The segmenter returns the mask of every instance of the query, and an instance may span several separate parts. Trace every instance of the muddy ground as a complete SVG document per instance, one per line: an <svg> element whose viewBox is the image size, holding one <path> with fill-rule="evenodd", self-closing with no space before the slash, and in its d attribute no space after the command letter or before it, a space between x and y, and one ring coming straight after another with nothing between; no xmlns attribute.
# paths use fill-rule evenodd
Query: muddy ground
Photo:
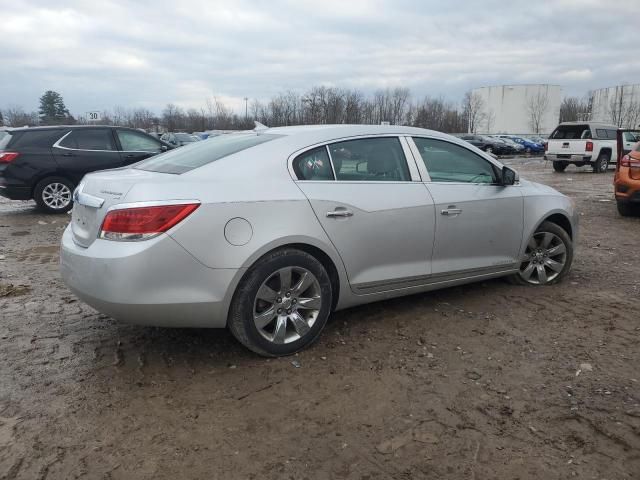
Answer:
<svg viewBox="0 0 640 480"><path fill-rule="evenodd" d="M537 288L517 287L497 280L384 302L336 313L317 345L294 357L266 361L244 350L226 331L159 329L120 325L76 300L59 279L57 263L58 242L68 217L39 214L30 203L0 201L0 478L199 479L391 479L615 479L640 478L640 267L640 219L620 218L612 201L612 172L601 176L571 166L565 174L555 174L539 159L511 160L525 178L548 183L576 199L581 215L581 232L572 274L561 285Z"/></svg>

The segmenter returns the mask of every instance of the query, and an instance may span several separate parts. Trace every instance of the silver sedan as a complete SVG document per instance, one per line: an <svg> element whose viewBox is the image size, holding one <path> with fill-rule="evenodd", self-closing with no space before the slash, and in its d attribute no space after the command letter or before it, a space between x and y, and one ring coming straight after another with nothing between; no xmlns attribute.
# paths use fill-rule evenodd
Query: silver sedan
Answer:
<svg viewBox="0 0 640 480"><path fill-rule="evenodd" d="M572 200L549 187L520 179L516 172L469 144L446 134L416 128L388 126L322 126L270 128L222 136L165 153L126 168L87 174L75 192L72 219L62 238L61 269L65 283L85 302L116 319L137 324L174 327L228 327L241 344L262 355L274 356L292 354L317 340L331 311L394 297L503 276L523 285L550 285L562 279L570 269L577 232L577 217Z"/></svg>

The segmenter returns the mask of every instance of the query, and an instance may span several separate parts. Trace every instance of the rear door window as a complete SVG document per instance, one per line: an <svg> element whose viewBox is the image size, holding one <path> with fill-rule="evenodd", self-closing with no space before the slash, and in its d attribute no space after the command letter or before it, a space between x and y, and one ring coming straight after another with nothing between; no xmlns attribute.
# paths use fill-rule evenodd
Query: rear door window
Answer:
<svg viewBox="0 0 640 480"><path fill-rule="evenodd" d="M293 164L294 171L298 180L318 181L321 180L334 180L334 177L326 146L322 146L303 153L294 159Z"/></svg>
<svg viewBox="0 0 640 480"><path fill-rule="evenodd" d="M102 151L115 151L116 149L111 129L103 128L89 128L73 130L59 143L59 146L70 149Z"/></svg>
<svg viewBox="0 0 640 480"><path fill-rule="evenodd" d="M329 149L337 181L411 181L406 159L398 137L378 137L352 140L330 144Z"/></svg>

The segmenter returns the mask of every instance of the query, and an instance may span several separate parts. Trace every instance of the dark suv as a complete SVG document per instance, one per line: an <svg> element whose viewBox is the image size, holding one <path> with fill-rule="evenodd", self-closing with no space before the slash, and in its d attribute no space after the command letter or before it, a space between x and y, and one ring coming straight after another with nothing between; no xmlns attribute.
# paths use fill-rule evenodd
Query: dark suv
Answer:
<svg viewBox="0 0 640 480"><path fill-rule="evenodd" d="M10 130L0 141L0 195L13 200L25 200L34 199L40 208L50 213L60 213L68 211L72 206L73 191L84 175L89 172L126 166L167 150L173 147L139 130L121 127L99 126L57 126L14 129Z"/></svg>

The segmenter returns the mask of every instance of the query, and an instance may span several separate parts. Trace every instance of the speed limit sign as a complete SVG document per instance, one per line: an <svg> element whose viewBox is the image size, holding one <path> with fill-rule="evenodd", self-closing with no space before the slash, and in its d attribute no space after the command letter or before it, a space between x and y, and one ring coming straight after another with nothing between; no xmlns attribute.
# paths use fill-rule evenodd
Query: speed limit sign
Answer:
<svg viewBox="0 0 640 480"><path fill-rule="evenodd" d="M90 112L87 112L87 119L90 121L97 121L101 120L101 113L98 111L94 111Z"/></svg>

